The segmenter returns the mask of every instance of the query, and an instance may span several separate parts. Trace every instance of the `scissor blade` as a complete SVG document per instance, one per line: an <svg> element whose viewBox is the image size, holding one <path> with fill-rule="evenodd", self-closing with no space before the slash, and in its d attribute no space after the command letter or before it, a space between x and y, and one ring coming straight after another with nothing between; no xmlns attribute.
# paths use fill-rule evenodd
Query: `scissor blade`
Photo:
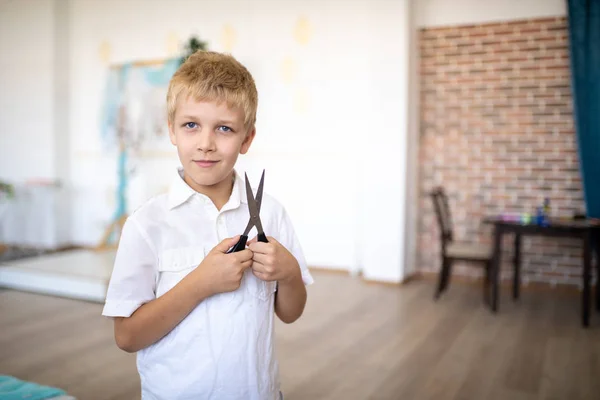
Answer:
<svg viewBox="0 0 600 400"><path fill-rule="evenodd" d="M256 226L258 233L263 233L263 230L259 215L259 210L257 204L257 202L254 197L248 178L246 173L245 177L246 185L246 191L249 211L250 217L250 222Z"/></svg>
<svg viewBox="0 0 600 400"><path fill-rule="evenodd" d="M263 170L260 182L257 191L256 198L255 196L258 212L260 213L262 201L264 181L265 170L263 168Z"/></svg>
<svg viewBox="0 0 600 400"><path fill-rule="evenodd" d="M251 229L254 225L254 223L252 219L250 219L243 233L243 236L248 236L249 233Z"/></svg>

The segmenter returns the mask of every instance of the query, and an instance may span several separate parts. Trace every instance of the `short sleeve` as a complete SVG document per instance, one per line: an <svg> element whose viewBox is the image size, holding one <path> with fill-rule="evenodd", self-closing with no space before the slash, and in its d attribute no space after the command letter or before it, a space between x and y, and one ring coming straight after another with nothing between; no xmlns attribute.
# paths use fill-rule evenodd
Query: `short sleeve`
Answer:
<svg viewBox="0 0 600 400"><path fill-rule="evenodd" d="M112 273L108 288L102 315L110 317L129 317L142 305L154 299L155 295L157 271L157 259L156 254L147 236L136 221L129 217L123 226Z"/></svg>
<svg viewBox="0 0 600 400"><path fill-rule="evenodd" d="M299 264L301 271L303 281L305 285L310 285L314 283L314 280L308 268L303 251L294 229L290 218L285 209L282 206L282 214L279 229L280 238L277 240L295 257Z"/></svg>

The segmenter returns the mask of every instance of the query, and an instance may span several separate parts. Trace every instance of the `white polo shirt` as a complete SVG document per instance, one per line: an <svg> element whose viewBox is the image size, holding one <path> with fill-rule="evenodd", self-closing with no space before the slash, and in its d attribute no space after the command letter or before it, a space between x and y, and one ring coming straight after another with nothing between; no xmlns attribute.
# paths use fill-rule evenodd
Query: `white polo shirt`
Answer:
<svg viewBox="0 0 600 400"><path fill-rule="evenodd" d="M230 400L278 400L280 387L278 365L274 349L274 302L276 282L265 282L255 277L249 268L245 273L239 290L218 294L205 299L177 326L161 340L137 353L137 365L142 385L142 400L186 400L207 399ZM152 198L132 214L124 224L102 315L113 317L129 317L139 306L164 294L201 263L204 256L223 239L243 233L249 219L244 180L236 173L234 187L229 200L220 212L208 197L195 191L182 180L182 170L178 170L169 192ZM264 193L260 214L265 234L274 237L297 258L305 285L313 282L290 220L284 208L274 199ZM252 229L249 239L256 235L256 228Z"/></svg>

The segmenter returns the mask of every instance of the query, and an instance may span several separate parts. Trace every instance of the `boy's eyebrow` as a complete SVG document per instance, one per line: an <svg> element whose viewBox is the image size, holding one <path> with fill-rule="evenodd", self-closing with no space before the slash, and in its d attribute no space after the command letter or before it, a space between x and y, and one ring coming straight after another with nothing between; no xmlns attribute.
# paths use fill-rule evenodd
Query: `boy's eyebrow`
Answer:
<svg viewBox="0 0 600 400"><path fill-rule="evenodd" d="M235 120L225 119L220 119L215 122L218 124L222 124L233 125L235 124ZM177 117L184 120L197 120L197 118L195 116L191 115L184 115Z"/></svg>
<svg viewBox="0 0 600 400"><path fill-rule="evenodd" d="M181 119L188 120L195 120L196 118L195 116L189 115L183 115L178 117Z"/></svg>
<svg viewBox="0 0 600 400"><path fill-rule="evenodd" d="M224 124L231 125L235 124L235 121L233 120L223 119L221 119L216 122L219 124Z"/></svg>

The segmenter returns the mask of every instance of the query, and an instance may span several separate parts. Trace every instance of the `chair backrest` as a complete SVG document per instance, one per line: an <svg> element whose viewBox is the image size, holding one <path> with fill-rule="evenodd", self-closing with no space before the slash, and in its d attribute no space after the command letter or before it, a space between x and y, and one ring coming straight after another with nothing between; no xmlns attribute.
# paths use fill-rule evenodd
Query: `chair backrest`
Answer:
<svg viewBox="0 0 600 400"><path fill-rule="evenodd" d="M452 222L448 199L447 195L443 187L435 187L430 193L433 203L439 226L443 249L445 250L446 243L453 240L453 233Z"/></svg>

